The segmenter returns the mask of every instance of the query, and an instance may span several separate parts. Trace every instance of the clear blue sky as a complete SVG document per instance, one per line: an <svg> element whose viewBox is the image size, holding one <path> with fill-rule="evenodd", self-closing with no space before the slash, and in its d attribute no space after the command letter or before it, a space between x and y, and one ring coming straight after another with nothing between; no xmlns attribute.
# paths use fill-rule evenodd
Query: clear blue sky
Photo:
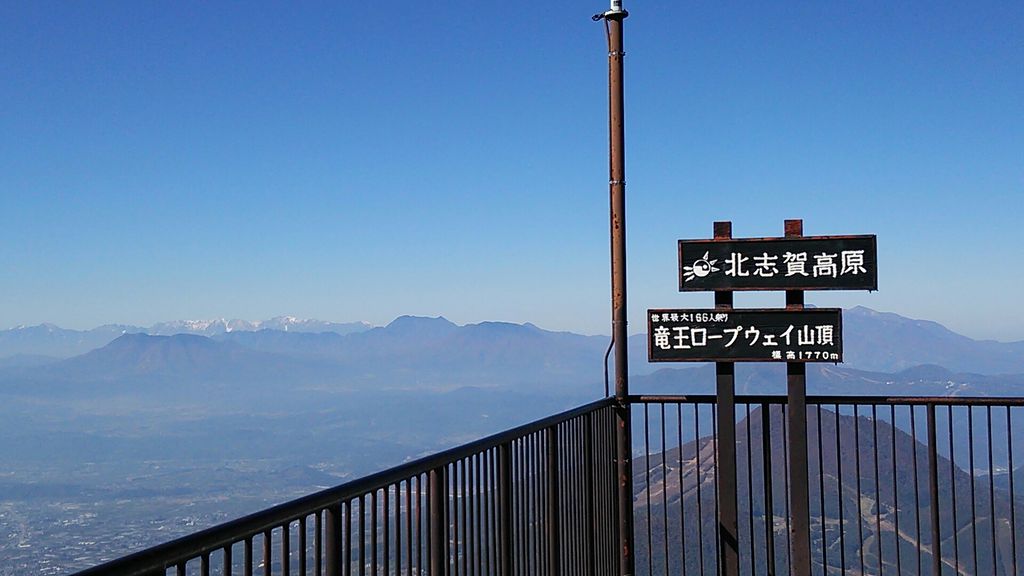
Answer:
<svg viewBox="0 0 1024 576"><path fill-rule="evenodd" d="M82 328L110 322L142 324L177 318L297 316L385 323L400 314L443 315L459 323L502 319L588 333L608 333L607 60L603 26L588 18L607 4L595 2L6 2L0 10L0 327L44 322ZM810 293L809 303L868 307L936 320L973 337L1024 340L1024 23L1023 2L913 3L869 2L733 3L626 1L628 234L631 332L642 331L645 308L711 306L711 295L677 293L676 239L708 237L714 219L732 219L736 237L779 235L784 218L803 217L807 234L877 233L881 260L879 293ZM737 305L778 305L784 297L738 295Z"/></svg>

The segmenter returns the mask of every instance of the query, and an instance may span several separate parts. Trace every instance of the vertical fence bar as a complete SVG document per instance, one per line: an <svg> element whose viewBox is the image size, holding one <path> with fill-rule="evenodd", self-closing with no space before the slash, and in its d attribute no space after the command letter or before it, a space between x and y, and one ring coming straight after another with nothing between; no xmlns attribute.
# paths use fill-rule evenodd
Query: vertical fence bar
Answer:
<svg viewBox="0 0 1024 576"><path fill-rule="evenodd" d="M1013 447L1012 436L1013 438L1011 418L1012 415L1011 406L1006 407L1007 426L1008 452L1009 503L1010 509L1011 561L1012 559L1012 573L1017 575L1017 552L1016 529L1016 501L1014 489L1014 482Z"/></svg>
<svg viewBox="0 0 1024 576"><path fill-rule="evenodd" d="M498 483L498 496L499 504L498 517L500 526L499 531L500 540L499 544L500 570L501 576L513 576L513 564L512 560L513 550L512 481L512 448L510 443L504 443L499 446Z"/></svg>
<svg viewBox="0 0 1024 576"><path fill-rule="evenodd" d="M879 455L877 417L877 404L871 403L872 423L872 442L874 449L874 463L873 470L874 474L875 504L876 529L875 529L877 549L878 555L877 554L879 573L883 568L883 563L881 519L881 488L879 468Z"/></svg>
<svg viewBox="0 0 1024 576"><path fill-rule="evenodd" d="M402 483L400 480L394 484L395 491L394 496L394 535L395 575L400 576L402 573L402 557L403 553L402 546Z"/></svg>
<svg viewBox="0 0 1024 576"><path fill-rule="evenodd" d="M353 538L352 521L352 512L353 500L349 500L343 504L343 537L342 535L343 546L342 550L343 556L342 562L343 572L344 576L351 576L352 570L352 551L353 547L352 542Z"/></svg>
<svg viewBox="0 0 1024 576"><path fill-rule="evenodd" d="M667 481L668 471L666 459L666 416L665 403L660 403L661 433L661 456L662 484L661 488L662 496L663 539L664 569L665 574L669 574L669 546L668 539L669 535L668 520L668 503L667 498L668 488Z"/></svg>
<svg viewBox="0 0 1024 576"><path fill-rule="evenodd" d="M793 570L792 549L792 520L790 504L791 489L790 484L790 445L788 436L787 415L787 404L783 404L780 408L780 426L782 438L782 447L783 467L784 493L783 498L784 510L786 544L785 548L786 554L786 564L791 574Z"/></svg>
<svg viewBox="0 0 1024 576"><path fill-rule="evenodd" d="M231 543L223 548L223 552L222 575L227 576L231 576L233 570L232 547Z"/></svg>
<svg viewBox="0 0 1024 576"><path fill-rule="evenodd" d="M996 530L996 512L995 501L994 478L995 474L993 458L992 412L991 406L986 406L987 424L988 453L989 475L989 499L991 531L991 548L992 572L995 573L997 568L997 550L996 543L997 539Z"/></svg>
<svg viewBox="0 0 1024 576"><path fill-rule="evenodd" d="M482 464L483 468L483 479L486 497L484 501L483 511L485 518L485 535L486 545L484 557L484 564L487 570L486 574L496 574L503 576L505 572L499 572L500 568L497 558L498 540L498 523L496 519L496 485L495 476L497 465L497 455L495 450L491 449L484 455Z"/></svg>
<svg viewBox="0 0 1024 576"><path fill-rule="evenodd" d="M702 482L701 448L700 441L701 439L699 425L700 420L699 415L699 404L693 403L694 413L695 448L697 496L697 522L698 550L699 568L698 573L703 574L705 569L703 527Z"/></svg>
<svg viewBox="0 0 1024 576"><path fill-rule="evenodd" d="M479 453L468 457L465 461L468 469L467 480L464 486L468 486L467 498L468 514L470 524L467 527L469 566L472 574L479 574L480 570L478 565L481 556L480 545L480 530L481 522L477 499L480 492L478 484L478 473L477 466Z"/></svg>
<svg viewBox="0 0 1024 576"><path fill-rule="evenodd" d="M584 500L584 519L586 534L584 545L584 573L588 575L594 574L596 562L595 555L595 537L596 533L595 524L597 520L595 516L594 471L595 458L594 453L593 431L594 419L588 412L583 418L583 446L582 450L585 493Z"/></svg>
<svg viewBox="0 0 1024 576"><path fill-rule="evenodd" d="M841 430L840 406L837 402L835 406L835 423L837 474L837 493L839 498L838 507L839 529L840 569L842 574L846 574L845 534L846 530L844 515L842 471Z"/></svg>
<svg viewBox="0 0 1024 576"><path fill-rule="evenodd" d="M956 469L954 451L953 409L952 405L948 405L948 431L950 484L951 492L952 527L953 541L953 553L954 571L960 573L959 550L959 533L958 510L956 499L957 495L956 482Z"/></svg>
<svg viewBox="0 0 1024 576"><path fill-rule="evenodd" d="M768 576L775 576L776 572L774 523L773 482L770 405L766 403L761 403L762 445L763 462L762 466L765 516L766 562Z"/></svg>
<svg viewBox="0 0 1024 576"><path fill-rule="evenodd" d="M530 434L528 444L529 491L531 496L531 503L528 509L530 516L530 521L528 528L532 542L532 551L533 555L531 573L540 574L545 566L542 562L542 548L544 541L540 534L541 526L541 499L542 495L540 463L539 459L538 434Z"/></svg>
<svg viewBox="0 0 1024 576"><path fill-rule="evenodd" d="M934 404L927 404L927 426L929 470L928 474L929 488L929 501L931 528L932 575L941 575L941 540L939 518L938 466L936 420L936 408Z"/></svg>
<svg viewBox="0 0 1024 576"><path fill-rule="evenodd" d="M253 539L251 536L244 539L243 550L243 560L244 558L243 572L244 576L253 576Z"/></svg>
<svg viewBox="0 0 1024 576"><path fill-rule="evenodd" d="M825 479L822 416L823 408L819 405L815 405L815 409L817 433L817 454L819 474L819 521L821 537L821 561L823 574L827 573L827 567L828 563L826 523Z"/></svg>
<svg viewBox="0 0 1024 576"><path fill-rule="evenodd" d="M413 524L412 484L412 477L405 479L405 496L406 520L405 524L406 530L406 576L412 576L414 563L413 546L414 539Z"/></svg>
<svg viewBox="0 0 1024 576"><path fill-rule="evenodd" d="M450 463L447 494L449 502L448 528L450 532L446 552L449 558L449 573L455 576L467 576L460 562L460 558L464 558L465 518L463 514L463 508L465 504L465 493L460 489L466 472L463 458Z"/></svg>
<svg viewBox="0 0 1024 576"><path fill-rule="evenodd" d="M902 567L900 549L900 529L899 518L900 508L898 495L897 472L896 419L895 405L893 403L890 407L891 428L890 433L892 444L891 458L892 466L893 507L895 550L896 556L896 566L897 574L902 574Z"/></svg>
<svg viewBox="0 0 1024 576"><path fill-rule="evenodd" d="M853 405L854 439L855 475L857 509L856 516L858 535L858 548L860 568L860 574L865 574L864 538L863 531L863 511L862 494L861 471L860 439L859 428L859 405Z"/></svg>
<svg viewBox="0 0 1024 576"><path fill-rule="evenodd" d="M280 545L281 561L281 572L282 576L290 576L290 558L291 554L290 529L290 523L287 523L282 526L282 532Z"/></svg>
<svg viewBox="0 0 1024 576"><path fill-rule="evenodd" d="M517 574L525 574L530 566L528 558L529 550L528 529L528 493L526 467L526 439L522 438L515 443L515 457L513 469L516 476L514 502L516 509L515 551L513 553L519 560L515 565Z"/></svg>
<svg viewBox="0 0 1024 576"><path fill-rule="evenodd" d="M381 516L384 520L384 533L381 537L384 542L384 574L391 574L391 486L389 485L384 487L384 508L381 512ZM398 515L395 515L394 524L398 525ZM397 485L395 485L395 498L398 494Z"/></svg>
<svg viewBox="0 0 1024 576"><path fill-rule="evenodd" d="M967 406L968 416L968 422L969 466L968 470L970 483L971 509L972 553L972 558L973 574L978 575L978 560L977 515L975 473L974 439L973 406Z"/></svg>
<svg viewBox="0 0 1024 576"><path fill-rule="evenodd" d="M721 499L719 495L719 484L717 480L719 477L719 466L718 462L720 437L718 433L717 414L716 410L711 410L711 415L713 435L712 468L715 481L713 486L714 502L714 516L716 527L715 536L713 540L715 544L715 569L720 575L725 565L720 561L724 552L721 546L722 542L717 529L720 516L719 507Z"/></svg>
<svg viewBox="0 0 1024 576"><path fill-rule="evenodd" d="M921 574L923 566L920 509L921 511L920 498L920 485L918 467L917 433L916 414L916 406L909 406L910 412L911 443L912 449L912 474L914 490L914 502L917 548L917 574Z"/></svg>
<svg viewBox="0 0 1024 576"><path fill-rule="evenodd" d="M454 535L455 541L453 550L456 561L461 560L461 569L458 573L464 576L468 576L469 572L468 564L470 557L470 530L468 514L468 492L469 458L462 458L452 466L458 471L458 478L454 485L455 495L453 506L453 511L461 520L461 538L457 530Z"/></svg>
<svg viewBox="0 0 1024 576"><path fill-rule="evenodd" d="M643 403L644 453L645 457L644 462L644 477L645 481L644 486L644 493L646 501L646 525L647 555L648 565L647 574L653 574L653 555L651 507L650 443L649 403Z"/></svg>
<svg viewBox="0 0 1024 576"><path fill-rule="evenodd" d="M559 473L559 451L557 426L554 425L546 429L546 446L547 450L546 471L547 475L546 489L547 521L546 526L547 536L548 560L547 564L549 576L559 576L561 567L560 558L561 545L560 537Z"/></svg>
<svg viewBox="0 0 1024 576"><path fill-rule="evenodd" d="M383 551L382 558L384 574L390 574L390 529L391 525L390 516L390 485L385 485L382 490L382 495L383 499L382 504L381 516L383 520L381 538L383 546ZM374 576L377 572L375 568ZM374 556L376 560L376 552Z"/></svg>
<svg viewBox="0 0 1024 576"><path fill-rule="evenodd" d="M416 573L421 574L429 571L429 564L425 558L429 553L429 529L425 530L424 523L424 517L429 510L428 506L429 502L425 502L423 497L425 478L429 477L418 473L415 478L416 480L415 520L416 540L415 554L416 562ZM429 517L427 521L429 524Z"/></svg>
<svg viewBox="0 0 1024 576"><path fill-rule="evenodd" d="M680 495L679 502L679 508L680 512L679 516L680 548L680 559L682 576L686 576L687 572L686 553L686 539L685 520L686 514L685 509L683 469L683 428L682 401L676 403L677 425L678 463L677 470L678 482ZM699 470L695 470L695 475L699 482ZM694 444L696 446L699 439L695 438Z"/></svg>
<svg viewBox="0 0 1024 576"><path fill-rule="evenodd" d="M326 512L323 510L319 510L314 515L314 576L324 576L324 562L323 531L324 529L323 516Z"/></svg>
<svg viewBox="0 0 1024 576"><path fill-rule="evenodd" d="M303 515L299 520L298 534L299 538L298 545L298 570L300 576L307 576L307 567L308 557L307 548L307 516Z"/></svg>
<svg viewBox="0 0 1024 576"><path fill-rule="evenodd" d="M447 524L445 516L447 504L446 468L441 466L430 470L428 479L429 529L429 539L428 543L429 553L430 576L445 576L448 558L446 553L447 537Z"/></svg>
<svg viewBox="0 0 1024 576"><path fill-rule="evenodd" d="M359 508L358 513L358 550L359 560L357 564L357 574L360 576L365 576L367 561L367 552L366 548L367 540L366 522L367 510L367 495L364 494L358 497Z"/></svg>
<svg viewBox="0 0 1024 576"><path fill-rule="evenodd" d="M752 440L750 403L745 403L745 429L746 451L747 485L747 502L748 508L746 516L746 521L749 529L748 534L748 546L750 557L751 576L756 573L755 534L754 509L753 453Z"/></svg>
<svg viewBox="0 0 1024 576"><path fill-rule="evenodd" d="M268 529L263 534L263 560L264 576L271 576L272 572L272 531Z"/></svg>

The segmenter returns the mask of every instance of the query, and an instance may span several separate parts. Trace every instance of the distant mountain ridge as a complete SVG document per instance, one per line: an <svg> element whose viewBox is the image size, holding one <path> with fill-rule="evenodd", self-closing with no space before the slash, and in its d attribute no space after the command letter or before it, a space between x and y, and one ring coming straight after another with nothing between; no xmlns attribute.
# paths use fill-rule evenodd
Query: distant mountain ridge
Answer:
<svg viewBox="0 0 1024 576"><path fill-rule="evenodd" d="M195 334L209 336L239 331L278 330L289 332L299 332L314 333L331 332L343 335L363 331L372 328L370 324L363 322L338 323L311 319L302 319L292 316L280 316L258 322L236 319L227 320L223 318L208 320L183 320L158 323L143 331L152 335Z"/></svg>
<svg viewBox="0 0 1024 576"><path fill-rule="evenodd" d="M284 316L258 322L218 320L165 322L146 329L120 325L106 325L87 331L66 330L49 324L0 331L0 382L107 381L123 378L212 380L217 381L267 381L272 378L335 386L437 389L464 386L590 387L602 382L608 338L545 330L534 325L497 322L458 325L442 317L401 316L382 328L360 322L335 323ZM815 364L820 370L831 370L833 384L843 379L851 386L882 380L868 387L875 391L893 388L884 382L906 382L913 373L893 377L911 368L932 390L939 380L952 382L944 393L963 393L982 379L1004 390L1017 388L1017 378L1002 382L987 376L1024 373L1024 342L976 341L932 323L859 307L844 311L845 363L839 368ZM697 376L688 364L647 364L646 335L630 337L631 372L639 377L665 369ZM738 370L741 389L745 378L765 382L760 375L781 369L777 364L744 364ZM965 386L957 387L955 375Z"/></svg>
<svg viewBox="0 0 1024 576"><path fill-rule="evenodd" d="M50 323L45 323L33 326L22 326L0 331L0 359L16 356L67 358L85 353L103 347L122 335L136 333L164 336L187 334L214 336L233 332L267 330L278 330L287 332L348 334L369 330L373 326L362 321L342 323L297 318L293 316L279 316L267 320L251 321L237 319L181 320L158 323L148 327L114 324L104 325L87 330L66 329Z"/></svg>
<svg viewBox="0 0 1024 576"><path fill-rule="evenodd" d="M448 389L466 386L492 387L513 386L529 388L556 385L577 389L598 380L602 372L601 357L606 338L545 331L534 326L491 322L458 326L442 318L401 317L387 326L351 334L292 332L269 330L227 332L211 337L188 334L166 336L126 333L105 346L82 355L41 366L31 364L0 368L0 389L76 382L87 388L119 381L123 384L160 382L232 384L243 389L260 383L281 388L295 385L325 387L329 389Z"/></svg>
<svg viewBox="0 0 1024 576"><path fill-rule="evenodd" d="M975 340L952 331L936 322L906 318L894 313L876 311L859 306L843 311L844 335L844 360L847 365L864 370L883 372L896 372L921 364L934 364L956 372L974 372L987 374L1016 373L1024 372L1024 340L1006 343L989 340Z"/></svg>

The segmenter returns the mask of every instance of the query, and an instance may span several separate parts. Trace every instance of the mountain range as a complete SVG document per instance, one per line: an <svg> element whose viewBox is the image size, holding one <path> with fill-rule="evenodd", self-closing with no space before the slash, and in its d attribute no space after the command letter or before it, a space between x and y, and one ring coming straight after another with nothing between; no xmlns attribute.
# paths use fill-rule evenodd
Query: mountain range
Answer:
<svg viewBox="0 0 1024 576"><path fill-rule="evenodd" d="M104 346L124 334L174 335L187 334L210 336L242 331L273 330L292 332L350 334L370 329L372 326L364 322L339 323L308 319L301 319L291 316L280 316L267 320L257 321L217 319L209 320L181 320L157 323L147 328L133 325L109 324L86 330L67 329L48 323L31 326L20 326L0 331L0 366L11 364L10 358L20 356L59 359L79 355Z"/></svg>
<svg viewBox="0 0 1024 576"><path fill-rule="evenodd" d="M85 331L66 330L49 324L0 331L0 394L30 391L97 392L164 387L253 390L267 388L346 390L447 390L464 386L559 391L593 397L601 394L608 337L549 331L533 325L492 322L458 325L443 318L403 316L380 328L361 323L334 323L282 317L260 322L226 321L185 321L160 323L146 330L112 324ZM811 364L809 379L811 393L938 394L1017 395L1024 375L1024 342L975 341L934 323L858 307L844 311L845 364ZM653 364L646 362L646 335L629 338L635 382L631 388L638 392L710 392L714 377L707 365ZM737 369L738 392L779 392L781 364L741 364Z"/></svg>

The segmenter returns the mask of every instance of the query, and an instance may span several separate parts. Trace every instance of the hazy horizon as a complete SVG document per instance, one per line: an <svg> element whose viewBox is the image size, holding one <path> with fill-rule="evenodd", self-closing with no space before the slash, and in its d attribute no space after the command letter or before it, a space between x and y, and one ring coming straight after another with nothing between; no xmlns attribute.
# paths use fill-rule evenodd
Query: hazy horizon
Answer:
<svg viewBox="0 0 1024 576"><path fill-rule="evenodd" d="M62 329L81 331L86 331L105 326L127 326L148 329L163 324L183 322L214 323L222 321L229 322L265 323L272 320L291 319L298 321L313 321L334 324L363 324L371 328L384 327L396 320L403 317L432 318L441 318L460 326L488 323L507 323L519 325L531 324L542 330L554 332L569 332L585 336L610 336L610 330L603 333L582 332L552 328L539 321L525 320L504 320L486 319L467 321L456 321L446 315L402 314L381 323L375 323L360 319L329 319L314 317L304 318L289 314L278 314L264 318L233 318L222 316L207 318L192 317L188 318L165 319L149 323L117 322L105 322L101 324L84 326L71 326L53 322L45 321L6 327L0 327L0 331L46 325L52 325ZM1005 343L1024 342L1024 335L1018 338L1001 339L997 338L984 338L958 331L941 322L926 318L913 318L896 311L886 310L876 310L870 307L858 305L843 309L847 311L852 308L861 307L880 314L894 314L915 321L934 322L947 329L975 340L982 341L988 340ZM633 331L631 324L630 337L646 334L645 330Z"/></svg>

